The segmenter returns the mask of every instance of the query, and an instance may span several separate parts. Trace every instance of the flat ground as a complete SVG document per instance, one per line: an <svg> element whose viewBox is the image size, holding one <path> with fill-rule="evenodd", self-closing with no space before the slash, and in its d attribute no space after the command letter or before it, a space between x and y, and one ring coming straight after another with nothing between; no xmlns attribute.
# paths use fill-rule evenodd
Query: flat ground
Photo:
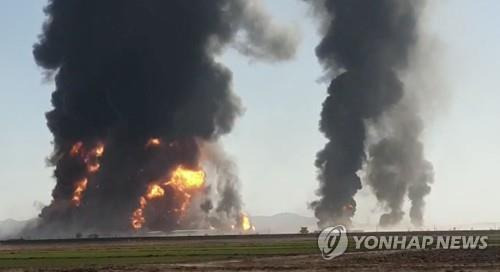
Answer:
<svg viewBox="0 0 500 272"><path fill-rule="evenodd" d="M489 248L484 250L407 250L358 252L349 247L348 253L329 261L322 260L317 246L316 235L269 235L223 236L110 239L53 240L39 241L10 241L0 243L0 271L213 271L385 271L500 271L500 232L487 232L489 239ZM445 235L463 235L458 233L445 233ZM425 235L435 235L443 233L433 232ZM467 233L474 235L486 235L482 233Z"/></svg>

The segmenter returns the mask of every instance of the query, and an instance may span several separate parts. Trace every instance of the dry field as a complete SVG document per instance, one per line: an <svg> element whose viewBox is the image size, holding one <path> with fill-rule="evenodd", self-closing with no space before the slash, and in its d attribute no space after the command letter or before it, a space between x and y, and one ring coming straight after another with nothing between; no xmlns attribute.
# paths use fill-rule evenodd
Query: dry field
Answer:
<svg viewBox="0 0 500 272"><path fill-rule="evenodd" d="M153 271L365 271L500 271L500 232L488 232L490 246L484 250L401 250L360 252L349 248L347 253L330 261L323 260L317 248L315 235L260 235L144 238L94 239L35 241L10 241L0 243L0 271ZM429 233L433 235L442 233Z"/></svg>

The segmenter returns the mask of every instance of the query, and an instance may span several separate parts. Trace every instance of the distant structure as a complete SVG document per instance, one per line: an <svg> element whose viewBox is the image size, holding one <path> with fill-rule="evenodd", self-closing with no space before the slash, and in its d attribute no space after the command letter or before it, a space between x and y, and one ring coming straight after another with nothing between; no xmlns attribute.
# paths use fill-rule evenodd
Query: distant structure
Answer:
<svg viewBox="0 0 500 272"><path fill-rule="evenodd" d="M306 227L301 227L300 231L298 232L301 234L308 234L309 232L308 228Z"/></svg>

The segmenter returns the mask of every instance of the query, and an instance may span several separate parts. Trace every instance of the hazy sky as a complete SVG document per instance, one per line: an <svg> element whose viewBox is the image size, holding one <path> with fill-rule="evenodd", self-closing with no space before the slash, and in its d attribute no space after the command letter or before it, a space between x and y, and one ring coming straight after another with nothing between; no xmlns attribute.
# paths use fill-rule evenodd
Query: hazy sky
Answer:
<svg viewBox="0 0 500 272"><path fill-rule="evenodd" d="M440 41L434 44L440 49L432 53L441 70L435 86L440 93L447 93L446 99L429 98L429 104L439 102L434 119L426 129L424 139L427 157L433 162L436 174L431 194L427 197L426 224L446 225L479 222L500 221L500 173L498 169L500 161L500 129L498 119L500 115L500 79L498 75L500 68L500 0L450 0L446 1L430 1L424 17L427 32ZM265 0L269 11L281 22L296 25L301 31L302 43L295 59L282 63L260 63L239 55L231 49L218 59L233 70L235 92L242 98L246 111L239 120L232 134L223 139L226 149L237 162L241 178L245 210L254 215L268 215L285 211L311 215L306 203L315 199L314 192L318 186L313 165L315 154L326 141L318 131L319 114L327 85L318 83L322 70L314 54L314 47L319 41L314 20L307 17L307 8L301 1L287 0ZM44 112L50 109L50 95L53 85L44 81L41 71L34 63L30 50L37 37L44 19L42 9L46 0L22 1L9 0L0 8L0 126L2 130L0 134L0 220L6 218L24 219L36 216L38 203L49 203L51 190L55 183L51 176L52 169L46 167L45 159L51 152L51 136L45 124ZM357 195L359 211L354 221L376 223L381 212L367 188Z"/></svg>

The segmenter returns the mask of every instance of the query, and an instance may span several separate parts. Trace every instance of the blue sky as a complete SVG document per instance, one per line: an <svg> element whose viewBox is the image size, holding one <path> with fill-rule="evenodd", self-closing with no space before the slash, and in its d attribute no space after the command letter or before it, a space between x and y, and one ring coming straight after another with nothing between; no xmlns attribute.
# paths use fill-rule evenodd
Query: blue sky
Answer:
<svg viewBox="0 0 500 272"><path fill-rule="evenodd" d="M440 51L433 52L441 68L436 84L440 93L446 93L445 99L439 100L438 108L424 135L427 156L434 164L436 175L432 193L428 198L426 220L428 224L447 225L500 220L498 192L500 192L500 174L497 168L500 161L500 131L498 119L500 115L500 76L500 19L497 13L500 8L500 2L495 0L450 0L446 1L430 1L425 14L425 31L438 40ZM311 215L305 204L314 199L314 191L317 187L313 163L315 154L325 142L317 127L321 104L326 94L326 85L317 81L323 72L312 51L319 40L314 21L307 17L307 8L301 1L285 0L266 0L267 7L278 21L296 25L301 31L302 43L295 59L282 63L262 63L250 60L229 49L218 59L233 70L235 92L242 98L246 111L237 124L232 134L223 139L226 149L237 162L242 182L242 193L247 211L253 215L270 214L287 211ZM44 113L50 108L50 94L53 88L51 83L44 82L42 72L34 63L31 53L31 48L37 37L44 19L42 11L45 0L34 0L28 5L23 1L6 1L0 12L0 31L2 38L0 45L0 128L0 142L2 153L0 157L0 218L27 219L37 214L36 202L48 203L54 182L51 176L51 169L46 167L45 159L51 150L51 136L45 125ZM380 212L369 190L365 189L357 196L359 209L355 221L375 223Z"/></svg>

